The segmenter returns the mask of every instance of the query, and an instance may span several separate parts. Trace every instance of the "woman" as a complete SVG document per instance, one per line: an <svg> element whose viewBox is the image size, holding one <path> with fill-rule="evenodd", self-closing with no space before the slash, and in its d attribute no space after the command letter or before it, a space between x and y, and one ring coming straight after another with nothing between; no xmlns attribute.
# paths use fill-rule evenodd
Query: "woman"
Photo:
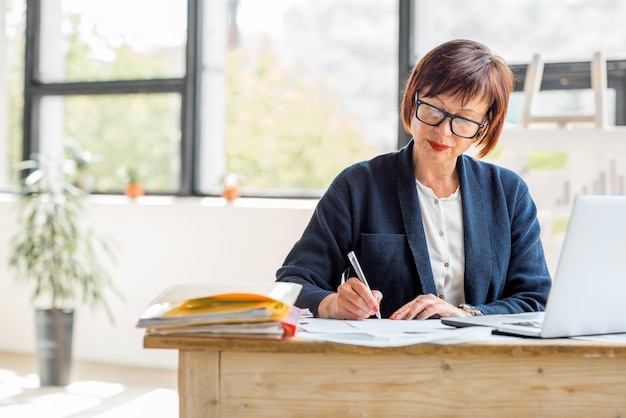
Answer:
<svg viewBox="0 0 626 418"><path fill-rule="evenodd" d="M525 182L514 172L463 154L473 146L479 159L493 150L501 133L514 81L511 70L501 58L492 54L486 46L470 40L453 40L438 46L423 57L414 68L407 82L401 106L401 116L405 128L413 137L409 144L398 151L353 165L338 175L319 202L311 221L277 273L277 280L301 283L303 287L296 304L319 317L346 319L363 319L377 313L392 319L422 319L455 316L512 313L543 310L551 284L542 246L536 208ZM341 279L349 265L347 255L351 250L357 255L372 292L350 272L348 281Z"/></svg>

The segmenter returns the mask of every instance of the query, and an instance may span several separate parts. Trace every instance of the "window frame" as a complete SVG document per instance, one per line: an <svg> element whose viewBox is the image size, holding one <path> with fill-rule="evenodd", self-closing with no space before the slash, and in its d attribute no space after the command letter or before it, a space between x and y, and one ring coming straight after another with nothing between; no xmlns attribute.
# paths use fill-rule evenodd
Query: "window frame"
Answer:
<svg viewBox="0 0 626 418"><path fill-rule="evenodd" d="M181 140L181 170L178 191L174 194L183 196L199 194L197 184L198 148L200 140L200 118L198 118L201 96L202 30L202 0L187 0L187 28L185 73L183 77L174 78L116 80L81 82L59 82L45 83L40 81L38 77L40 65L40 40L42 11L41 2L46 0L26 0L26 11L24 83L23 136L22 158L26 159L40 150L40 134L39 118L42 99L49 96L152 94L171 93L180 95L182 104L180 118Z"/></svg>

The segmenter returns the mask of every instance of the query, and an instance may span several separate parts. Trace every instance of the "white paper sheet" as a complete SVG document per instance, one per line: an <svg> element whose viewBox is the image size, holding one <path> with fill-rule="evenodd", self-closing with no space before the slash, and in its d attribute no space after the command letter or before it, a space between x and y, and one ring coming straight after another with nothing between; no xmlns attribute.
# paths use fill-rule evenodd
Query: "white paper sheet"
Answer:
<svg viewBox="0 0 626 418"><path fill-rule="evenodd" d="M310 332L333 333L368 333L372 334L389 333L417 333L430 332L436 330L450 330L455 328L442 324L440 320L398 320L382 319L348 320L342 320L315 318L303 318L300 322L300 328L305 331Z"/></svg>
<svg viewBox="0 0 626 418"><path fill-rule="evenodd" d="M455 328L442 324L440 320L409 320L369 319L361 321L352 321L311 318L301 319L299 330L296 335L300 338L328 341L337 343L377 347L394 347L425 343L450 344L490 340L491 335L491 329L486 327L477 327Z"/></svg>

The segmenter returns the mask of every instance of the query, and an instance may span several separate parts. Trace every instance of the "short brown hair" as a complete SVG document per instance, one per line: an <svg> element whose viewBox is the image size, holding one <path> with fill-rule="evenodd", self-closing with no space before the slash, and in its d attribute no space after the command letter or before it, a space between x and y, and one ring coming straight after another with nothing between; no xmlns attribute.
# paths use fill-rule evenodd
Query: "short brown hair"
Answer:
<svg viewBox="0 0 626 418"><path fill-rule="evenodd" d="M495 147L502 131L510 97L514 84L514 77L510 68L501 57L492 54L488 47L475 41L459 39L446 42L433 49L420 59L413 69L406 84L401 104L401 116L405 130L411 134L411 123L415 110L415 96L417 91L421 97L430 97L442 94L456 95L464 104L477 97L490 103L487 113L487 125L478 135L477 139L478 158L484 157Z"/></svg>

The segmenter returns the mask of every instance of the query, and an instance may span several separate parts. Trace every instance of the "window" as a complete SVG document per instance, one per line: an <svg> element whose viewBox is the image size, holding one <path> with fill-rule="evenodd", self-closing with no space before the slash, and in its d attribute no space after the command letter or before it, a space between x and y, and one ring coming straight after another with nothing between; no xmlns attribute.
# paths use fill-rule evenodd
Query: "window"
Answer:
<svg viewBox="0 0 626 418"><path fill-rule="evenodd" d="M197 2L161 2L157 8L151 0L94 0L87 2L76 0L28 0L27 5L27 27L24 132L25 136L23 157L27 159L32 152L42 152L60 156L71 145L88 157L84 173L93 192L120 192L125 186L119 175L120 170L131 169L140 173L145 188L153 193L179 193L191 190L190 173L193 168L191 153L193 129L189 119L194 110L193 77L196 66L187 62L187 36L193 37L197 22L187 19Z"/></svg>
<svg viewBox="0 0 626 418"><path fill-rule="evenodd" d="M525 66L538 50L546 63L544 86L552 109L588 104L589 86L579 80L585 76L584 64L601 48L608 60L612 123L626 124L626 53L620 41L626 34L620 18L626 11L626 4L617 0L602 1L564 0L549 3L530 1L503 3L496 0L457 1L299 0L134 0L128 3L121 0L10 0L5 3L5 42L9 48L4 73L0 73L0 87L10 91L8 103L0 103L0 116L7 118L9 131L0 134L0 187L6 188L15 177L12 169L16 161L35 151L59 152L72 143L95 156L86 173L96 193L121 193L124 185L117 172L126 166L140 171L148 194L218 195L226 173L240 175L244 196L318 196L340 170L350 164L396 148L409 140L398 119L399 100L408 72L423 53L448 38L467 37L485 42L515 68L519 78L509 111L509 124L518 123ZM27 18L25 42L23 35L24 14ZM22 100L21 75L26 75ZM24 102L24 121L19 114Z"/></svg>
<svg viewBox="0 0 626 418"><path fill-rule="evenodd" d="M478 0L470 2L459 0L400 0L405 13L401 15L401 24L409 38L403 48L405 75L425 52L447 40L457 38L470 38L487 44L493 52L503 57L514 69L518 78L511 100L507 122L515 126L520 120L522 105L522 92L526 69L534 54L540 53L545 64L541 95L543 107L536 110L541 113L589 113L593 106L592 93L590 89L590 62L595 52L602 51L607 59L609 111L608 123L615 125L626 125L626 49L622 41L626 35L626 28L623 24L623 18L626 14L626 3L616 0L606 0L599 2L580 0L502 2L495 0Z"/></svg>
<svg viewBox="0 0 626 418"><path fill-rule="evenodd" d="M397 3L372 0L331 1L327 0L240 0L230 2L231 27L224 65L226 77L225 171L243 174L244 190L259 195L305 196L318 195L345 166L396 148L397 104ZM205 137L203 144L214 143L213 139Z"/></svg>
<svg viewBox="0 0 626 418"><path fill-rule="evenodd" d="M313 0L200 0L176 1L134 0L130 3L119 0L27 0L27 37L23 158L34 152L61 152L73 145L94 157L85 172L94 193L120 193L124 185L116 173L126 167L140 171L148 194L218 194L225 174L234 173L242 180L243 195L274 196L318 196L340 170L350 164L396 147L397 107L397 4L367 0L337 2Z"/></svg>

